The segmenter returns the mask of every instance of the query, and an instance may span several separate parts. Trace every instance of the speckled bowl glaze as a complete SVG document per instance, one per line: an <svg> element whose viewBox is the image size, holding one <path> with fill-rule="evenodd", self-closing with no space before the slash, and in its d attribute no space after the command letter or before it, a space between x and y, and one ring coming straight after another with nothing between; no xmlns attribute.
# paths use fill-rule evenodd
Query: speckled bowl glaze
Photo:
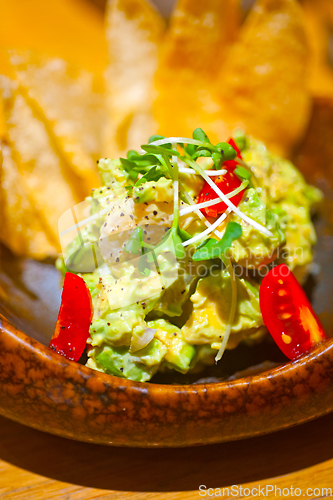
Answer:
<svg viewBox="0 0 333 500"><path fill-rule="evenodd" d="M333 407L333 340L327 341L299 360L259 375L229 382L193 385L163 385L132 382L97 372L63 358L38 342L17 330L1 316L0 323L0 348L1 352L0 371L0 413L12 419L38 429L78 440L111 445L144 447L165 446L186 446L213 443L238 439L270 432L303 422L331 411Z"/></svg>
<svg viewBox="0 0 333 500"><path fill-rule="evenodd" d="M60 297L59 276L52 263L39 263L14 257L6 249L2 249L0 272L0 391L0 414L31 427L72 439L109 445L147 447L176 447L214 443L245 438L271 432L308 421L333 410L333 339L330 338L296 361L286 363L259 374L221 382L190 385L167 385L160 383L137 383L93 371L82 365L67 360L46 347L55 326ZM307 290L329 336L333 337L333 192L330 186L333 170L333 151L325 149L326 143L322 145L321 154L326 153L320 169L312 168L318 160L315 155L318 150L316 146L322 137L322 130L332 122L333 111L327 115L327 103L318 100L309 130L313 137L314 147L307 151L311 141L306 138L304 148L299 150L297 158L309 180L318 184L325 192L326 201L316 219L318 239L315 261L316 272L312 277L312 286Z"/></svg>

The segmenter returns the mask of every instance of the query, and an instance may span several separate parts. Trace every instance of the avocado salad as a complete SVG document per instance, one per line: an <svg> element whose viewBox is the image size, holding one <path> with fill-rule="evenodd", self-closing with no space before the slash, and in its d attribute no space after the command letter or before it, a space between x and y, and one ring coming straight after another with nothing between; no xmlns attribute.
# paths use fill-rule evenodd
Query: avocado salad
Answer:
<svg viewBox="0 0 333 500"><path fill-rule="evenodd" d="M234 349L241 342L257 344L268 334L262 318L259 301L259 290L262 279L271 267L284 262L300 281L308 270L316 237L310 214L311 208L322 199L322 194L317 188L307 185L302 175L290 161L280 158L268 151L264 144L238 131L231 140L213 145L202 129L195 129L192 138L152 136L140 151L129 151L126 158L98 160L102 187L93 190L84 203L85 215L75 219L75 237L68 239L70 228L60 232L63 252L56 265L64 274L68 271L82 277L91 294L93 313L87 344L87 366L95 370L141 382L149 381L156 372L174 370L183 373L218 362L226 349Z"/></svg>

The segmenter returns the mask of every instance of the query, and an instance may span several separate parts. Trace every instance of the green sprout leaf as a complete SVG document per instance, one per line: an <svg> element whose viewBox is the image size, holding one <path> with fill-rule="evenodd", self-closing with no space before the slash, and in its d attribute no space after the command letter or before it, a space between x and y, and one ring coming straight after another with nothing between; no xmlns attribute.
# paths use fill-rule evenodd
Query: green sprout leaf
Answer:
<svg viewBox="0 0 333 500"><path fill-rule="evenodd" d="M148 172L143 175L143 177L138 180L135 184L136 187L139 186L144 183L151 181L157 181L162 177L164 176L164 173L159 166L155 165Z"/></svg>
<svg viewBox="0 0 333 500"><path fill-rule="evenodd" d="M206 149L202 148L198 148L196 152L194 153L193 158L195 159L199 157L212 157L212 152ZM215 153L213 153L213 154L217 154Z"/></svg>
<svg viewBox="0 0 333 500"><path fill-rule="evenodd" d="M139 153L137 151L133 150L129 150L127 153L127 159L132 160L136 159L136 158L140 157Z"/></svg>
<svg viewBox="0 0 333 500"><path fill-rule="evenodd" d="M193 132L192 136L193 138L193 139L201 141L206 143L210 143L210 141L206 133L200 128L196 128Z"/></svg>
<svg viewBox="0 0 333 500"><path fill-rule="evenodd" d="M234 170L234 172L240 180L244 181L244 180L248 181L250 189L254 187L252 182L251 179L251 172L249 172L246 168L239 166Z"/></svg>
<svg viewBox="0 0 333 500"><path fill-rule="evenodd" d="M194 153L195 155L196 150L196 146L192 144L189 144L184 148L186 152L189 156L193 157Z"/></svg>
<svg viewBox="0 0 333 500"><path fill-rule="evenodd" d="M184 248L182 244L182 240L177 231L177 229L171 229L171 235L174 247L175 253L175 255L177 259L181 259L185 257L185 252Z"/></svg>
<svg viewBox="0 0 333 500"><path fill-rule="evenodd" d="M237 155L237 153L233 147L229 144L224 142L221 142L217 144L216 147L221 154L222 156L223 161L226 161L235 159Z"/></svg>
<svg viewBox="0 0 333 500"><path fill-rule="evenodd" d="M204 245L193 254L192 259L195 261L207 260L217 258L221 256L220 250L219 250L218 246L218 242L215 238L210 238L206 240Z"/></svg>
<svg viewBox="0 0 333 500"><path fill-rule="evenodd" d="M212 155L212 158L214 162L215 169L218 170L220 169L222 160L222 156L221 153L214 152Z"/></svg>
<svg viewBox="0 0 333 500"><path fill-rule="evenodd" d="M233 241L239 238L242 234L242 229L239 223L234 222L230 222L227 226L224 235L220 241L210 238L195 252L192 258L195 261L207 260L217 258L222 258L227 250L232 246Z"/></svg>
<svg viewBox="0 0 333 500"><path fill-rule="evenodd" d="M148 153L171 156L180 156L180 153L177 151L166 147L169 145L158 146L152 145L147 144L149 145L141 145L142 149Z"/></svg>
<svg viewBox="0 0 333 500"><path fill-rule="evenodd" d="M120 161L123 168L129 175L130 179L134 181L137 180L139 172L137 171L137 167L136 163L130 160L124 158L120 158Z"/></svg>
<svg viewBox="0 0 333 500"><path fill-rule="evenodd" d="M189 240L187 239L191 239L192 236L187 232L179 227L178 229L178 233L180 237L183 242Z"/></svg>
<svg viewBox="0 0 333 500"><path fill-rule="evenodd" d="M247 146L247 138L245 134L244 130L239 129L234 132L234 139L236 144L240 150L241 151L243 151Z"/></svg>
<svg viewBox="0 0 333 500"><path fill-rule="evenodd" d="M149 138L148 142L149 144L156 141L163 139L165 139L165 137L160 135L153 135ZM167 144L164 146L168 149L171 149L172 147L172 145L171 144Z"/></svg>
<svg viewBox="0 0 333 500"><path fill-rule="evenodd" d="M136 181L140 173L143 174L147 173L152 168L155 166L161 166L161 162L158 156L150 154L139 155L136 151L132 150L128 153L127 158L120 158L121 164L123 169L128 173L131 180Z"/></svg>
<svg viewBox="0 0 333 500"><path fill-rule="evenodd" d="M246 169L244 167L238 166L234 171L234 172L240 180L250 180L251 178L251 173Z"/></svg>
<svg viewBox="0 0 333 500"><path fill-rule="evenodd" d="M133 232L130 238L125 247L126 251L133 254L137 254L142 253L142 249L143 245L144 235L143 231L141 227L137 227Z"/></svg>
<svg viewBox="0 0 333 500"><path fill-rule="evenodd" d="M145 276L149 276L151 274L151 270L147 259L147 255L143 255L139 258L138 263L138 268L139 272Z"/></svg>

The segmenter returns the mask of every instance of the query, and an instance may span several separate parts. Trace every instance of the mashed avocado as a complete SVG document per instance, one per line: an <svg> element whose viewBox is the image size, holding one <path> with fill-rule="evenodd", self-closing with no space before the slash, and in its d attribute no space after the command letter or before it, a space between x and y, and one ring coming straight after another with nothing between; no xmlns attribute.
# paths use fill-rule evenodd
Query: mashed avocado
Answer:
<svg viewBox="0 0 333 500"><path fill-rule="evenodd" d="M206 363L212 363L225 335L228 340L226 348L233 349L241 342L258 341L265 333L259 302L259 290L262 277L261 270L274 263L286 262L291 269L302 269L311 262L313 245L316 238L310 215L311 207L322 199L320 191L307 185L303 177L291 163L271 154L262 143L243 137L237 141L242 144L243 171L238 172L240 199L236 211L230 208L212 219L196 208L201 190L214 170L235 169L235 152L226 142L212 146L207 137L199 133L191 145L179 144L177 151L167 140L145 145L143 154L131 151L126 158L115 160L101 159L99 165L102 187L93 191L87 201L90 212L86 223L65 250L57 265L61 270L81 273L91 293L94 312L88 342L88 366L100 371L138 381L148 381L157 371L165 367L184 373Z"/></svg>

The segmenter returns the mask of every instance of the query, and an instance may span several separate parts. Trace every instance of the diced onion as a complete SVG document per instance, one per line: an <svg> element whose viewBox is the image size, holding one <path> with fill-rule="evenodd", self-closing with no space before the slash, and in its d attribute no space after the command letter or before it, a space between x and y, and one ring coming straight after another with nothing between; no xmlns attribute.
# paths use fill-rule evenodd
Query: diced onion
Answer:
<svg viewBox="0 0 333 500"><path fill-rule="evenodd" d="M148 345L153 339L155 334L157 331L157 329L146 328L142 335L140 336L132 336L131 341L130 348L130 352L133 353L138 351L142 349Z"/></svg>

